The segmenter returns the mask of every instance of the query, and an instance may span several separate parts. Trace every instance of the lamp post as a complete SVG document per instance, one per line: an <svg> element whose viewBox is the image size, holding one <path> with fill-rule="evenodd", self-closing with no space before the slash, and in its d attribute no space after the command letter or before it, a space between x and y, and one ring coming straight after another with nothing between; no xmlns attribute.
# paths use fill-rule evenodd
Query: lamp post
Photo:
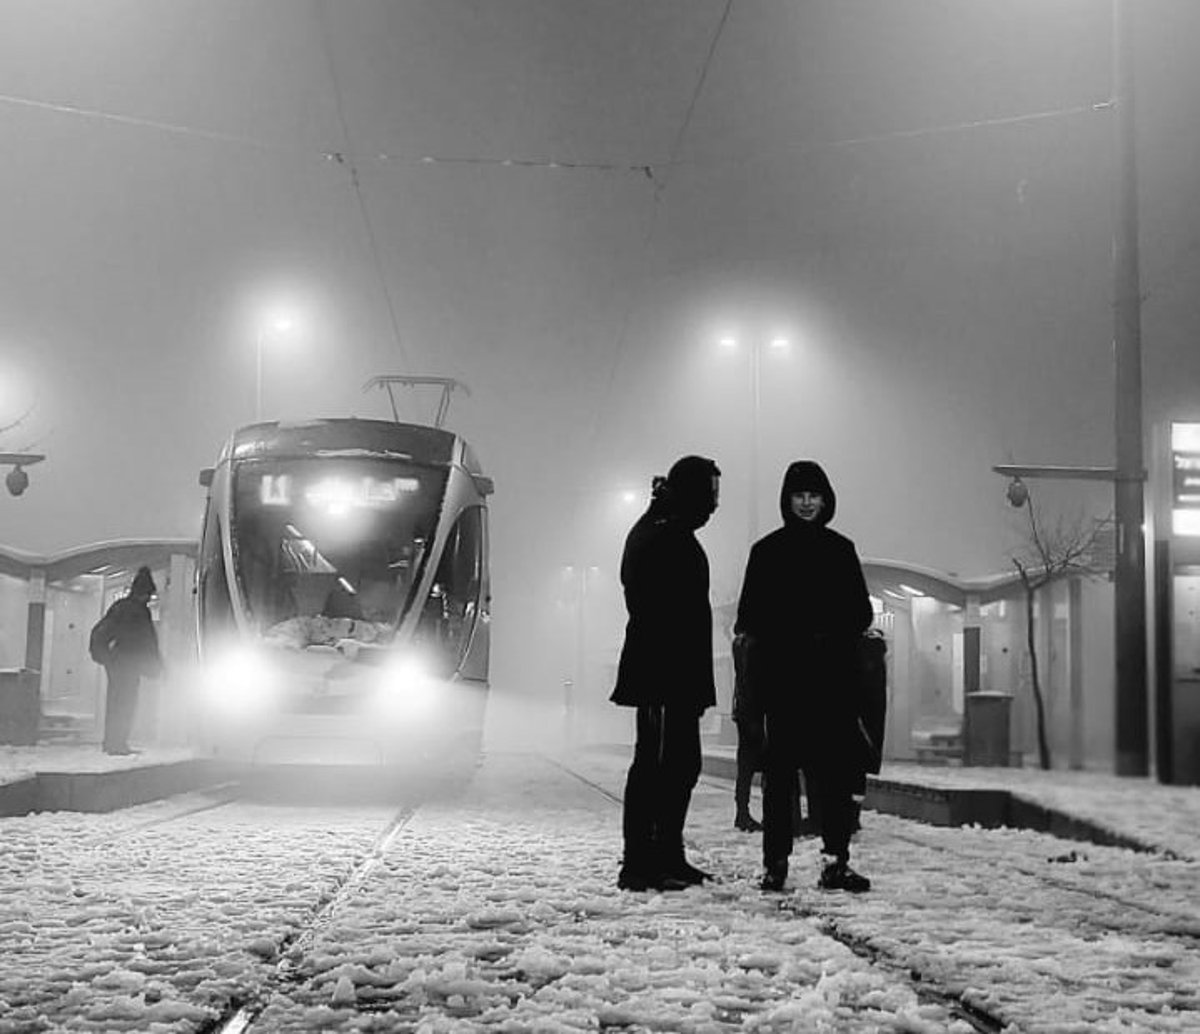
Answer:
<svg viewBox="0 0 1200 1034"><path fill-rule="evenodd" d="M1149 773L1149 743L1144 506L1145 472L1143 450L1140 311L1141 307L1134 107L1133 18L1130 0L1112 0L1112 106L1115 114L1114 139L1117 160L1112 256L1113 349L1115 378L1115 466L1110 467L993 466L993 470L1011 478L1030 477L1110 480L1114 489L1115 557L1114 571L1115 729L1115 770L1117 775L1142 776Z"/></svg>
<svg viewBox="0 0 1200 1034"><path fill-rule="evenodd" d="M1125 0L1112 0L1115 131L1118 173L1113 238L1113 303L1114 325L1116 475L1114 485L1114 511L1116 523L1115 608L1116 690L1116 774L1141 777L1149 772L1144 519L1144 492L1140 314L1141 304L1134 110L1134 48L1132 4Z"/></svg>
<svg viewBox="0 0 1200 1034"><path fill-rule="evenodd" d="M262 421L263 373L263 348L265 338L270 334L280 334L285 333L293 327L293 321L287 317L277 317L262 325L256 335L256 391L255 422Z"/></svg>
<svg viewBox="0 0 1200 1034"><path fill-rule="evenodd" d="M751 421L749 445L748 481L749 507L748 526L749 540L752 544L759 537L758 491L761 403L761 357L764 346L778 352L788 348L788 341L779 335L766 340L755 340L749 345L751 394ZM733 351L740 347L738 339L731 336L721 338L720 343L723 348Z"/></svg>

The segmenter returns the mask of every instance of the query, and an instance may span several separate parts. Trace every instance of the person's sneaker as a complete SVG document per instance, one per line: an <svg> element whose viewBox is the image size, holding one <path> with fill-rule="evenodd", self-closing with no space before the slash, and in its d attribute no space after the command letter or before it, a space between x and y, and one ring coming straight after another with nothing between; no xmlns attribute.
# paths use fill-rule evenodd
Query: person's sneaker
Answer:
<svg viewBox="0 0 1200 1034"><path fill-rule="evenodd" d="M860 893L868 891L871 885L870 880L854 871L845 861L835 860L825 865L818 880L818 888L832 890L843 890L853 893Z"/></svg>
<svg viewBox="0 0 1200 1034"><path fill-rule="evenodd" d="M760 889L769 892L778 892L783 890L788 873L788 864L786 860L780 860L766 863L760 883Z"/></svg>
<svg viewBox="0 0 1200 1034"><path fill-rule="evenodd" d="M761 823L750 815L746 814L737 816L734 823L736 829L745 832L760 832L763 828Z"/></svg>

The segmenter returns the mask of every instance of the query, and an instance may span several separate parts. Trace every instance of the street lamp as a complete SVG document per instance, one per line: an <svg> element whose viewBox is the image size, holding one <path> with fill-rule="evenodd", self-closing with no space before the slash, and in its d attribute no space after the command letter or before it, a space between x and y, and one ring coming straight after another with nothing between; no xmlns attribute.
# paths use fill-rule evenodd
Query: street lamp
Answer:
<svg viewBox="0 0 1200 1034"><path fill-rule="evenodd" d="M748 472L749 480L749 537L751 544L758 538L759 530L758 503L758 486L760 435L761 387L761 354L765 347L773 351L785 351L789 346L788 340L780 335L766 339L756 339L749 345L751 386L751 424ZM721 348L735 352L740 346L738 339L730 335L720 338Z"/></svg>
<svg viewBox="0 0 1200 1034"><path fill-rule="evenodd" d="M256 336L256 396L255 419L257 423L262 420L263 356L264 341L268 335L278 335L286 333L292 329L294 322L290 317L278 316L261 325Z"/></svg>

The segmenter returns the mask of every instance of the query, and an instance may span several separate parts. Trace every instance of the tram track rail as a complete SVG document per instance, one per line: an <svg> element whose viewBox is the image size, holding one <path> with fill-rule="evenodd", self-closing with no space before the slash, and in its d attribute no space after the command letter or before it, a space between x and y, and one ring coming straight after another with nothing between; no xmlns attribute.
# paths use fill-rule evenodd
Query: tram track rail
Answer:
<svg viewBox="0 0 1200 1034"><path fill-rule="evenodd" d="M230 1002L222 1014L202 1028L198 1034L249 1034L277 992L285 992L306 980L304 961L343 903L347 901L385 858L389 848L415 815L418 806L407 803L390 819L361 858L288 936L275 947L273 967L256 987ZM976 1003L982 998L977 985L970 991L958 990L879 943L878 939L855 930L852 916L846 914L842 897L826 906L811 896L783 895L776 908L781 919L796 918L810 924L817 933L844 948L876 970L909 988L920 1004L937 1006L949 1017L982 1034L1001 1034L1013 1021ZM1047 873L1021 859L1008 859L1013 870L1056 889L1087 898L1101 897L1167 924L1178 924L1179 930L1163 929L1160 935L1187 938L1190 947L1200 935L1200 917L1178 910L1160 907L1122 893L1108 891L1056 873ZM889 829L888 836L922 849L942 853L976 864L995 864L995 855L936 843L918 834ZM544 761L612 805L621 806L622 796L565 761L540 754ZM215 801L168 816L158 816L138 825L142 828L179 820L233 802L229 801ZM395 999L358 1003L357 1010L363 1013L385 1009L405 1011ZM709 789L728 790L728 781L703 776L700 782ZM726 1022L737 1027L745 1017L730 1016Z"/></svg>
<svg viewBox="0 0 1200 1034"><path fill-rule="evenodd" d="M209 787L203 792L209 799L182 804L179 808L168 812L137 819L120 828L87 838L84 842L84 846L92 848L104 847L116 840L128 838L142 832L186 820L198 815L234 805L243 798L239 784L233 781ZM180 796L196 796L192 793Z"/></svg>
<svg viewBox="0 0 1200 1034"><path fill-rule="evenodd" d="M1200 914L1159 907L1120 893L1106 890L1091 883L1085 884L1073 879L1047 873L1012 859L1005 861L1008 867L1025 876L1039 881L1057 890L1064 891L1089 899L1103 899L1156 919L1178 924L1178 929L1164 928L1153 931L1157 935L1186 941L1191 949L1200 939ZM918 847L980 864L994 864L994 856L982 852L933 843L919 837L891 831L890 837ZM1107 931L1107 927L1100 923L1089 921L1086 910L1081 916L1094 930ZM1054 862L1077 860L1076 849L1062 859L1050 859Z"/></svg>
<svg viewBox="0 0 1200 1034"><path fill-rule="evenodd" d="M980 1034L1000 1034L1008 1027L1010 1022L972 1003L961 994L941 986L934 980L910 964L895 957L867 939L855 935L839 926L837 915L800 902L795 896L788 895L779 902L779 912L812 922L821 935L837 943L871 965L908 984L919 1002L941 1006L953 1019L963 1021ZM612 803L621 805L622 798L561 761L546 757L551 764L593 790ZM710 788L726 789L729 783L702 776L699 783Z"/></svg>
<svg viewBox="0 0 1200 1034"><path fill-rule="evenodd" d="M200 1028L197 1034L246 1034L267 1007L274 993L301 979L301 961L313 943L327 927L343 902L347 901L383 862L391 845L401 834L417 812L418 805L407 803L400 807L372 842L360 860L355 863L327 896L317 903L295 930L280 941L274 953L274 967L255 989L231 1000L222 1014Z"/></svg>

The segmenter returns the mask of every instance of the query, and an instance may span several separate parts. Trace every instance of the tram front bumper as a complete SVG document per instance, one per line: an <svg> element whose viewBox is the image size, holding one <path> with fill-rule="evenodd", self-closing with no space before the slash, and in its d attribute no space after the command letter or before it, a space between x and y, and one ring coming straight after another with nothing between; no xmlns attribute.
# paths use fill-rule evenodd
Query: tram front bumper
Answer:
<svg viewBox="0 0 1200 1034"><path fill-rule="evenodd" d="M287 764L392 765L438 759L452 752L478 747L482 734L487 692L487 685L428 677L412 665L397 664L394 668L364 669L341 678L305 678L251 665L230 678L231 669L216 670L217 682L210 678L204 704L205 738L214 754L234 760L267 765Z"/></svg>

